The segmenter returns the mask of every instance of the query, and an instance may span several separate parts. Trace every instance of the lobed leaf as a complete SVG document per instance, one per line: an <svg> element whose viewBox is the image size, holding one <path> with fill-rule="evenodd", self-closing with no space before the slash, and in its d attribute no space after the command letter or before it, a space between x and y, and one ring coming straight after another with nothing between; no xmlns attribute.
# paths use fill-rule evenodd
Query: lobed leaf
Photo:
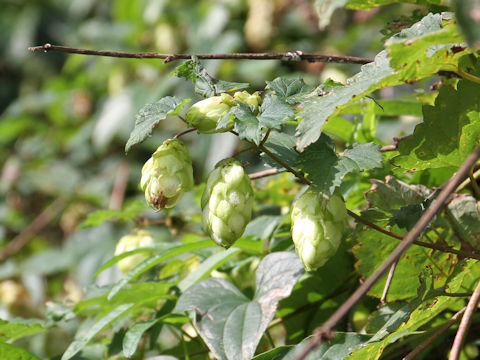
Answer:
<svg viewBox="0 0 480 360"><path fill-rule="evenodd" d="M125 152L128 152L132 146L142 142L152 134L153 129L157 126L159 122L167 118L167 116L177 114L185 104L191 101L191 99L186 99L182 101L175 97L167 96L152 104L147 104L140 110L138 115L137 115L134 128L130 135L125 147Z"/></svg>

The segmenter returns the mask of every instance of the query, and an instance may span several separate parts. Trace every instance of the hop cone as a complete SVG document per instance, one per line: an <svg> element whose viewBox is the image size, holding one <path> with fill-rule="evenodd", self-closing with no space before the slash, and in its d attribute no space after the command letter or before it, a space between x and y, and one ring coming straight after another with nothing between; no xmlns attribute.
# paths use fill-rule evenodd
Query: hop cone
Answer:
<svg viewBox="0 0 480 360"><path fill-rule="evenodd" d="M115 255L119 255L124 253L130 251L143 247L147 247L151 245L155 242L152 236L148 231L142 230L137 230L132 234L126 235L121 238L117 244L115 251ZM150 256L146 253L138 253L125 258L116 263L119 270L123 273L127 273L128 272L140 263L148 258Z"/></svg>
<svg viewBox="0 0 480 360"><path fill-rule="evenodd" d="M227 114L235 103L233 99L230 95L224 93L219 96L211 97L196 103L186 112L186 121L189 126L194 127L200 132L209 134L210 133L225 132L231 130L234 124L232 119L230 119L225 127L217 129L217 125Z"/></svg>
<svg viewBox="0 0 480 360"><path fill-rule="evenodd" d="M249 177L245 172L240 162L234 159L226 159L219 162L208 177L205 190L202 197L201 205L203 213L202 220L204 230L217 244L226 248L230 247L243 233L247 224L250 220L253 206L253 191Z"/></svg>
<svg viewBox="0 0 480 360"><path fill-rule="evenodd" d="M176 205L186 192L190 191L194 185L192 165L188 150L180 140L170 139L165 141L153 154L151 158L145 163L142 169L141 187L144 191L147 202L156 209L170 208Z"/></svg>
<svg viewBox="0 0 480 360"><path fill-rule="evenodd" d="M309 190L294 202L291 218L292 222L292 238L298 254L306 270L311 271L323 266L329 258L335 254L340 243L343 234L347 227L347 212L343 199L338 195L334 195L328 199L323 194Z"/></svg>

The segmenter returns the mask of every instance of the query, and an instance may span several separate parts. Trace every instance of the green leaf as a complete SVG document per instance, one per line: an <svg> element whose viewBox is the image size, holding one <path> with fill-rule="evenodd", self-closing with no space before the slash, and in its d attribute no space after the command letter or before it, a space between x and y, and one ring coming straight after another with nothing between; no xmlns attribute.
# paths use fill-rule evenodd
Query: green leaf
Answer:
<svg viewBox="0 0 480 360"><path fill-rule="evenodd" d="M279 346L271 350L258 355L253 358L252 360L280 360L294 347L292 346Z"/></svg>
<svg viewBox="0 0 480 360"><path fill-rule="evenodd" d="M396 212L393 215L388 224L392 226L396 225L400 228L405 229L408 231L412 229L428 207L431 201L430 202L428 199L420 204L413 204L405 206L401 208Z"/></svg>
<svg viewBox="0 0 480 360"><path fill-rule="evenodd" d="M91 340L102 330L111 323L129 311L136 304L123 304L116 308L93 324L93 326L83 335L79 338L74 340L69 346L63 355L61 360L66 360L70 359L83 349L87 344Z"/></svg>
<svg viewBox="0 0 480 360"><path fill-rule="evenodd" d="M289 78L279 77L271 81L266 81L266 90L273 91L278 98L290 104L294 104L298 102L298 95L302 95L310 93L313 89L312 87L307 85L301 77L293 78Z"/></svg>
<svg viewBox="0 0 480 360"><path fill-rule="evenodd" d="M423 107L424 121L416 126L413 137L399 143L399 155L393 159L394 164L408 171L416 171L430 168L453 167L459 167L480 141L480 85L466 80L460 80L455 90L448 86L442 87L435 101L435 106L426 105Z"/></svg>
<svg viewBox="0 0 480 360"><path fill-rule="evenodd" d="M390 326L388 332L386 324L376 338L381 340L375 342L371 339L368 345L357 350L348 358L349 360L378 359L387 346L391 345L408 335L413 336L416 331L432 321L432 319L439 319L435 322L433 330L435 330L444 324L447 319L441 319L437 316L448 308L456 311L464 304L464 300L455 297L441 296L435 297L435 291L433 290L433 280L438 280L430 275L426 276L426 272L422 271L421 284L418 290L418 296L405 307L403 307L394 315L399 321L388 320ZM472 288L478 281L478 276L480 276L480 268L477 261L471 260L467 262L463 261L457 264L451 276L447 280L448 288L450 292L458 292L465 288L465 278L469 276L472 278L471 284ZM425 334L422 330L417 336L429 337L429 333ZM399 320L404 318L404 322Z"/></svg>
<svg viewBox="0 0 480 360"><path fill-rule="evenodd" d="M29 336L46 331L50 326L41 320L31 319L14 318L7 321L0 318L0 341L3 342L10 340L15 340L27 336Z"/></svg>
<svg viewBox="0 0 480 360"><path fill-rule="evenodd" d="M480 3L476 0L465 0L459 1L456 5L456 15L459 24L470 46L473 48L480 49L480 20L478 15L480 11Z"/></svg>
<svg viewBox="0 0 480 360"><path fill-rule="evenodd" d="M362 66L360 72L348 80L346 86L329 86L325 84L316 89L317 96L307 96L303 97L299 116L302 120L297 128L297 148L299 152L319 138L324 124L331 115L335 116L341 113L345 107L378 89L415 81L431 76L441 70L455 71L462 56L469 53L468 49L453 47L453 45L463 42L454 21L446 13L444 18L439 14L429 14L410 28L404 30L387 41L388 48L378 54L373 62Z"/></svg>
<svg viewBox="0 0 480 360"><path fill-rule="evenodd" d="M295 148L295 137L286 133L274 131L270 132L268 139L264 144L264 145L268 150L279 158L284 162L291 167L296 168L295 164L299 155ZM272 167L279 169L284 170L283 166L271 158L267 154L263 153L261 155L266 164Z"/></svg>
<svg viewBox="0 0 480 360"><path fill-rule="evenodd" d="M207 276L215 269L219 267L235 255L242 251L238 248L234 247L227 250L222 250L211 256L202 262L200 266L186 277L178 284L178 288L183 292L191 286Z"/></svg>
<svg viewBox="0 0 480 360"><path fill-rule="evenodd" d="M248 105L238 102L238 106L234 107L232 111L235 116L234 123L235 121L235 129L238 133L241 139L246 139L253 142L257 145L261 143L260 142L262 137L262 128L259 120L252 111Z"/></svg>
<svg viewBox="0 0 480 360"><path fill-rule="evenodd" d="M14 345L1 342L0 345L0 358L2 359L27 360L40 360L42 359L24 349Z"/></svg>
<svg viewBox="0 0 480 360"><path fill-rule="evenodd" d="M128 152L132 146L142 142L152 134L153 129L157 126L159 122L167 118L167 116L177 114L183 106L192 99L181 100L175 97L167 96L152 104L147 104L141 109L136 117L135 126L129 138L125 147L125 152Z"/></svg>
<svg viewBox="0 0 480 360"><path fill-rule="evenodd" d="M464 194L453 199L448 205L447 210L452 220L457 231L462 235L462 239L471 245L475 249L480 249L480 203L470 195Z"/></svg>
<svg viewBox="0 0 480 360"><path fill-rule="evenodd" d="M146 206L143 201L138 201L130 204L121 210L99 210L89 213L85 221L78 226L77 229L81 229L87 227L98 226L107 221L115 219L119 219L124 222L132 220L139 216L141 212L148 208Z"/></svg>
<svg viewBox="0 0 480 360"><path fill-rule="evenodd" d="M275 231L280 224L284 218L284 216L267 215L263 215L257 217L251 221L250 221L245 230L243 236L252 236L259 239L264 240L269 240L273 235ZM256 243L260 243L257 240Z"/></svg>
<svg viewBox="0 0 480 360"><path fill-rule="evenodd" d="M353 77L347 80L347 85L343 86L328 87L320 86L316 91L320 96L306 97L302 103L299 116L303 119L298 126L296 135L298 136L297 149L301 150L317 140L320 136L324 124L330 116L335 115L341 112L342 106L353 102L377 89L382 88L381 81L394 74L394 70L390 66L390 60L386 51L381 51L375 58L374 62L362 66L360 72ZM392 81L388 86L396 85L399 81Z"/></svg>
<svg viewBox="0 0 480 360"><path fill-rule="evenodd" d="M210 240L203 240L175 247L164 252L151 257L139 264L129 272L119 281L113 286L108 296L109 300L113 298L118 292L121 289L131 280L139 276L153 267L158 264L168 259L178 255L200 249L211 247L215 247L215 244Z"/></svg>
<svg viewBox="0 0 480 360"><path fill-rule="evenodd" d="M361 171L381 167L382 156L378 145L372 143L356 144L347 148L341 157L337 156L333 142L323 133L319 140L315 143L307 148L304 152L300 154L297 160L297 164L312 182L312 186L318 190L327 194L332 194L337 186L340 186L342 178L347 174L354 171Z"/></svg>
<svg viewBox="0 0 480 360"><path fill-rule="evenodd" d="M161 322L162 318L154 319L142 322L137 323L131 326L126 333L123 339L122 347L123 349L123 353L125 357L129 358L133 356L144 333L157 323Z"/></svg>
<svg viewBox="0 0 480 360"><path fill-rule="evenodd" d="M304 359L307 360L343 360L354 350L361 347L366 342L370 336L363 334L351 333L337 332L335 338L327 342L323 342L308 354ZM294 360L303 349L310 341L312 337L307 337L299 344L292 349L283 357L279 358L279 360Z"/></svg>
<svg viewBox="0 0 480 360"><path fill-rule="evenodd" d="M261 262L257 271L256 281L257 286L255 295L252 302L230 283L222 279L211 278L203 280L187 289L180 297L174 310L176 312L192 311L195 313L194 322L198 331L209 348L216 357L223 360L251 359L263 334L274 315L279 301L288 296L300 276L303 272L303 268L296 254L288 252L278 252L267 255Z"/></svg>
<svg viewBox="0 0 480 360"><path fill-rule="evenodd" d="M247 83L228 82L216 79L209 75L196 56L192 56L192 60L188 60L178 67L175 70L172 74L192 81L195 86L195 92L204 97L210 97L218 95L223 92L239 90L240 89L247 88L251 85Z"/></svg>
<svg viewBox="0 0 480 360"><path fill-rule="evenodd" d="M261 106L259 110L259 114L258 119L261 126L268 129L280 129L282 124L289 120L294 120L294 112L293 108L278 97L270 96L265 97Z"/></svg>
<svg viewBox="0 0 480 360"><path fill-rule="evenodd" d="M412 298L416 293L418 285L418 274L421 273L425 266L429 266L433 268L436 280L439 285L444 283L453 266L456 261L456 257L449 254L436 251L416 245L412 245L400 259L395 270L395 273L388 294L388 301L397 301ZM399 241L372 229L367 229L356 233L355 238L357 244L353 248L353 254L358 260L354 267L361 276L366 278L372 274L375 269L379 266L398 245ZM386 279L386 274L371 288L368 294L374 297L380 298L382 294ZM431 239L435 240L439 239L432 231L429 235Z"/></svg>

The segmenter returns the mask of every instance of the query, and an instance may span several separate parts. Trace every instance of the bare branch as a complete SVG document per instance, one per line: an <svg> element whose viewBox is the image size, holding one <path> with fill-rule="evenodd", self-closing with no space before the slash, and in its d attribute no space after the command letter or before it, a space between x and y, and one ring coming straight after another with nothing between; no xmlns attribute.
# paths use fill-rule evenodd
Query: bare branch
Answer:
<svg viewBox="0 0 480 360"><path fill-rule="evenodd" d="M412 137L414 135L412 134L398 138L396 137L393 138L393 144L389 145L382 146L380 149L381 152L396 151L398 150L398 147L399 143Z"/></svg>
<svg viewBox="0 0 480 360"><path fill-rule="evenodd" d="M250 179L257 179L274 175L281 173L275 169L268 169L266 170L265 170L254 173L248 175Z"/></svg>
<svg viewBox="0 0 480 360"><path fill-rule="evenodd" d="M395 270L398 263L398 260L392 264L389 271L385 286L384 287L380 301L383 304L385 304L389 288L390 288L391 282L392 282Z"/></svg>
<svg viewBox="0 0 480 360"><path fill-rule="evenodd" d="M285 61L301 61L316 62L339 63L343 63L364 64L373 62L373 59L349 56L334 56L308 53L304 53L300 51L280 53L242 53L220 54L194 54L200 59L238 59L261 60L270 60L275 59ZM47 43L42 46L29 47L28 50L35 52L59 52L86 55L123 58L149 59L165 59L165 63L176 60L183 59L190 59L193 54L163 54L152 52L139 52L137 53L105 50L92 50L53 45Z"/></svg>
<svg viewBox="0 0 480 360"><path fill-rule="evenodd" d="M458 171L448 182L430 207L425 212L412 229L407 233L402 241L382 264L337 310L325 323L322 327L317 328L314 332L312 340L307 344L299 355L295 357L295 360L302 360L326 338L331 336L333 328L370 289L378 280L390 267L394 262L398 260L401 256L413 243L421 234L433 218L443 207L447 200L457 187L468 175L470 169L480 156L480 146L478 146L467 158ZM478 287L480 292L480 283Z"/></svg>
<svg viewBox="0 0 480 360"><path fill-rule="evenodd" d="M460 353L467 331L476 308L480 299L480 281L479 281L466 307L465 313L463 316L453 343L449 358L449 360L458 360Z"/></svg>

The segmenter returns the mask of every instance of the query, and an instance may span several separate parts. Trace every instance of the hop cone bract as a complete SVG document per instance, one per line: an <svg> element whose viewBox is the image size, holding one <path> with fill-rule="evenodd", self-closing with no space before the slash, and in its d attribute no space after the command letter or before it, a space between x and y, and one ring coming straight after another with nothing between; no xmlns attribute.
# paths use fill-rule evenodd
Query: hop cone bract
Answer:
<svg viewBox="0 0 480 360"><path fill-rule="evenodd" d="M144 191L147 202L156 209L170 208L176 205L186 192L190 191L194 185L192 165L188 150L180 140L174 139L164 140L164 142L153 154L151 158L145 163L142 169L141 187Z"/></svg>
<svg viewBox="0 0 480 360"><path fill-rule="evenodd" d="M202 221L204 230L217 244L226 248L230 247L243 233L251 217L253 205L253 191L249 177L245 172L240 162L232 158L220 161L209 175L206 184L201 203L202 211Z"/></svg>
<svg viewBox="0 0 480 360"><path fill-rule="evenodd" d="M343 200L337 193L330 198L325 197L323 194L312 190L308 190L294 202L291 218L292 222L292 238L299 256L306 270L311 271L323 266L330 257L334 255L341 241L343 234L347 228L347 211Z"/></svg>
<svg viewBox="0 0 480 360"><path fill-rule="evenodd" d="M121 238L117 244L115 251L115 256L143 247L147 247L155 243L154 239L151 234L147 231L143 230L135 230L132 234L126 235ZM123 273L127 273L128 272L140 263L148 258L150 254L144 253L138 253L125 258L116 263L119 270Z"/></svg>
<svg viewBox="0 0 480 360"><path fill-rule="evenodd" d="M235 103L231 95L223 93L219 96L211 97L196 103L186 112L186 121L188 125L196 128L199 132L208 134L210 133L225 132L230 130L234 127L233 119L230 119L225 127L217 129L217 125L227 114Z"/></svg>

